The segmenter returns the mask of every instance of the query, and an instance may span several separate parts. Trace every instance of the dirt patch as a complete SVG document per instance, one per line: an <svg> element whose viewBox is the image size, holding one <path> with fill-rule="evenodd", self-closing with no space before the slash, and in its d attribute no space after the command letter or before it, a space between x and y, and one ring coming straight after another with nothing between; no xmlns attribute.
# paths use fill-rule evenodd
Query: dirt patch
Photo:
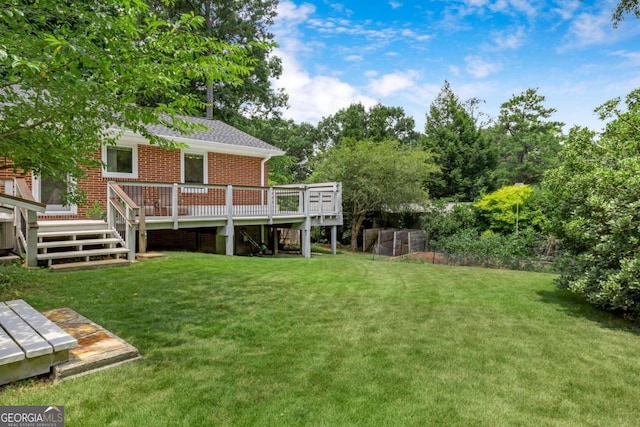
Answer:
<svg viewBox="0 0 640 427"><path fill-rule="evenodd" d="M413 259L431 263L436 264L448 264L447 259L443 253L435 252L416 252L404 256L405 259Z"/></svg>

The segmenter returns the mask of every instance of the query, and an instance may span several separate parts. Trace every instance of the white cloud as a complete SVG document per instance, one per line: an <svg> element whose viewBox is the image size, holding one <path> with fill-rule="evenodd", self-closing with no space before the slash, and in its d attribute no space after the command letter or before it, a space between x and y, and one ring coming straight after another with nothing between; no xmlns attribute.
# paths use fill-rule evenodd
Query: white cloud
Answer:
<svg viewBox="0 0 640 427"><path fill-rule="evenodd" d="M464 3L464 4L470 7L482 7L488 3L488 0L466 0L462 2Z"/></svg>
<svg viewBox="0 0 640 427"><path fill-rule="evenodd" d="M557 8L550 9L555 13L559 15L563 20L567 20L572 19L577 9L581 6L582 2L581 0L559 0Z"/></svg>
<svg viewBox="0 0 640 427"><path fill-rule="evenodd" d="M457 76L460 74L460 69L459 67L454 65L450 65L449 67L449 71L452 75Z"/></svg>
<svg viewBox="0 0 640 427"><path fill-rule="evenodd" d="M292 2L287 0L279 2L277 9L277 20L280 24L285 22L290 26L295 26L307 20L309 16L315 12L315 6L309 3L304 3L299 6Z"/></svg>
<svg viewBox="0 0 640 427"><path fill-rule="evenodd" d="M602 13L597 15L586 13L581 13L572 21L565 39L565 44L558 50L563 51L572 48L580 48L588 46L602 44L613 40L615 37L612 30L610 18L608 14Z"/></svg>
<svg viewBox="0 0 640 427"><path fill-rule="evenodd" d="M493 12L501 12L507 14L513 14L513 12L520 12L525 14L530 17L536 16L537 12L535 5L533 5L531 1L525 0L499 0L494 3L489 5L488 8Z"/></svg>
<svg viewBox="0 0 640 427"><path fill-rule="evenodd" d="M476 78L484 78L498 71L502 68L501 64L488 62L477 56L469 55L464 58L466 63L466 69L469 74Z"/></svg>
<svg viewBox="0 0 640 427"><path fill-rule="evenodd" d="M403 6L402 2L394 1L393 0L389 2L390 7L393 9L397 9Z"/></svg>
<svg viewBox="0 0 640 427"><path fill-rule="evenodd" d="M274 51L274 55L282 58L283 72L279 79L272 81L272 86L278 89L284 89L289 97L289 108L283 112L283 116L292 119L297 122L307 122L316 123L323 117L331 115L355 102L361 102L365 105L370 106L375 105L377 101L360 93L356 88L336 77L325 75L313 75L302 67L298 60L298 56L312 51L314 47L323 46L318 44L312 44L304 42L298 26L312 22L313 26L329 29L333 28L336 22L324 21L314 19L315 7L307 3L296 5L289 0L279 2L278 15L274 24L273 29L280 47ZM355 54L350 60L356 60Z"/></svg>
<svg viewBox="0 0 640 427"><path fill-rule="evenodd" d="M362 94L353 86L334 77L322 75L313 76L304 70L292 54L280 50L274 53L282 59L283 67L283 74L277 81L271 82L275 88L283 88L289 96L289 108L283 112L283 116L292 119L297 122L309 122L315 124L324 117L334 114L340 109L347 107L351 104L359 102L366 106L372 106L376 104L376 100Z"/></svg>
<svg viewBox="0 0 640 427"><path fill-rule="evenodd" d="M498 32L493 33L491 37L497 48L504 50L511 49L515 49L523 45L525 38L525 31L523 27L519 27L514 33Z"/></svg>
<svg viewBox="0 0 640 427"><path fill-rule="evenodd" d="M409 29L405 29L400 32L400 34L404 37L409 39L413 39L419 41L426 41L430 40L433 36L426 34L418 34L415 32Z"/></svg>
<svg viewBox="0 0 640 427"><path fill-rule="evenodd" d="M384 97L390 96L399 92L416 87L416 80L420 77L418 72L411 70L404 72L397 72L383 75L381 78L370 81L368 88L374 95Z"/></svg>
<svg viewBox="0 0 640 427"><path fill-rule="evenodd" d="M346 57L345 60L349 62L359 62L363 60L363 57L359 55L350 55Z"/></svg>
<svg viewBox="0 0 640 427"><path fill-rule="evenodd" d="M609 54L611 56L620 57L626 59L629 64L636 66L640 66L640 52L630 52L623 50L616 50L618 51L614 51Z"/></svg>

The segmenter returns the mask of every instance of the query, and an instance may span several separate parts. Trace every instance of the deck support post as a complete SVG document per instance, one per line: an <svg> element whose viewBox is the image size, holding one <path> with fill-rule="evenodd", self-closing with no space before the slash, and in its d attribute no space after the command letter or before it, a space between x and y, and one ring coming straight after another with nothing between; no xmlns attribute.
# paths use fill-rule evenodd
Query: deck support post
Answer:
<svg viewBox="0 0 640 427"><path fill-rule="evenodd" d="M37 267L38 264L37 259L37 251L38 233L37 212L33 210L27 210L27 216L26 239L27 243L26 252L26 259L28 267Z"/></svg>
<svg viewBox="0 0 640 427"><path fill-rule="evenodd" d="M334 255L338 254L337 253L337 225L336 227L335 225L331 227L331 253Z"/></svg>
<svg viewBox="0 0 640 427"><path fill-rule="evenodd" d="M273 253L274 255L278 254L279 237L278 234L278 228L275 227L271 230L273 230Z"/></svg>
<svg viewBox="0 0 640 427"><path fill-rule="evenodd" d="M304 195L304 202L306 217L301 229L301 243L300 241L302 255L306 258L311 258L311 230L310 207L310 190L307 188L305 188Z"/></svg>
<svg viewBox="0 0 640 427"><path fill-rule="evenodd" d="M225 254L231 257L234 253L234 233L233 210L233 189L232 185L227 185L226 196L227 220L222 234L226 237L225 240Z"/></svg>

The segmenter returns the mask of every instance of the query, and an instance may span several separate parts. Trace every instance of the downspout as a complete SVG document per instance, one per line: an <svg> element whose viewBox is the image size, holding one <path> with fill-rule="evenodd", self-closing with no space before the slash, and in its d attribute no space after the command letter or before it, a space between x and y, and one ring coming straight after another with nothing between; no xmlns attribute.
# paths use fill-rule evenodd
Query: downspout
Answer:
<svg viewBox="0 0 640 427"><path fill-rule="evenodd" d="M260 185L261 187L265 187L267 183L267 177L265 177L266 162L273 156L270 153L269 155L261 160L260 173L261 171L261 181ZM261 226L261 241L264 242L265 240L265 233L264 226ZM265 205L264 204L265 202L264 198L265 196L265 192L263 189L261 192L261 204Z"/></svg>
<svg viewBox="0 0 640 427"><path fill-rule="evenodd" d="M266 182L265 171L265 167L266 163L272 156L271 154L266 157L262 159L261 164L261 181L260 185L261 187L265 187L267 183Z"/></svg>

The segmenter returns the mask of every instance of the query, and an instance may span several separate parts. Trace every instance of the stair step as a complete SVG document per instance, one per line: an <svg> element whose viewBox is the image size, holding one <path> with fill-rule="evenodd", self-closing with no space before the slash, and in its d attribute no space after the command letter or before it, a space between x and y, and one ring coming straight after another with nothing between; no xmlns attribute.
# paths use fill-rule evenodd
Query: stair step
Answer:
<svg viewBox="0 0 640 427"><path fill-rule="evenodd" d="M67 247L79 246L94 245L99 245L114 244L121 243L121 239L114 237L110 237L110 238L92 239L61 240L54 241L40 242L36 245L39 249L44 248Z"/></svg>
<svg viewBox="0 0 640 427"><path fill-rule="evenodd" d="M102 234L109 235L112 233L112 230L107 228L108 229L85 229L73 231L50 231L38 232L38 237L41 238L65 237L70 236L77 236L98 235Z"/></svg>
<svg viewBox="0 0 640 427"><path fill-rule="evenodd" d="M101 260L78 262L67 263L61 264L55 264L50 266L49 270L53 272L70 271L84 270L89 269L95 269L111 267L116 267L127 266L131 264L131 262L127 260L123 259L104 259L106 260Z"/></svg>
<svg viewBox="0 0 640 427"><path fill-rule="evenodd" d="M41 254L37 254L37 260L48 260L66 258L77 258L93 256L100 256L122 254L128 253L130 249L119 247L121 248L111 248L95 249L79 251L68 251L56 252Z"/></svg>
<svg viewBox="0 0 640 427"><path fill-rule="evenodd" d="M39 227L39 231L43 232L56 231L68 231L72 232L80 229L84 230L91 229L103 229L108 226L105 221L99 220L39 220L38 223Z"/></svg>

